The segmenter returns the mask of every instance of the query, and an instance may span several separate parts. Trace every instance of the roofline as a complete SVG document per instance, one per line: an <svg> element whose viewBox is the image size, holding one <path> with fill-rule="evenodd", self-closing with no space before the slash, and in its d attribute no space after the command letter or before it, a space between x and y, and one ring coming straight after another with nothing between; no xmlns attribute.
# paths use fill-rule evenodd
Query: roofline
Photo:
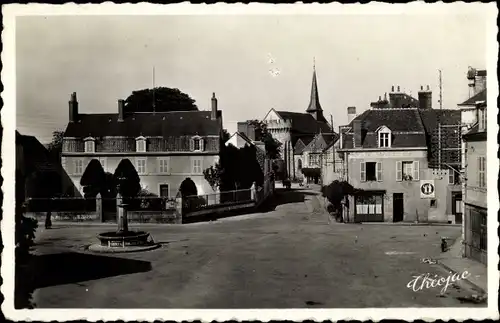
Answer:
<svg viewBox="0 0 500 323"><path fill-rule="evenodd" d="M261 120L261 122L265 120L271 111L274 111L283 121L283 117L281 117L277 111L273 108L272 108L266 113L265 117Z"/></svg>
<svg viewBox="0 0 500 323"><path fill-rule="evenodd" d="M161 156L184 155L192 156L205 155L219 155L219 150L215 151L199 151L195 152L187 151L179 151L157 152L138 152L134 151L124 152L98 152L94 153L76 152L62 152L61 155L63 157L100 157L123 156L127 156L131 158L140 157L152 156L156 156L161 157Z"/></svg>
<svg viewBox="0 0 500 323"><path fill-rule="evenodd" d="M407 150L418 151L423 150L427 151L429 149L426 147L394 147L390 148L359 148L339 149L336 151L343 152L355 152L376 151L383 152L394 151L403 151Z"/></svg>

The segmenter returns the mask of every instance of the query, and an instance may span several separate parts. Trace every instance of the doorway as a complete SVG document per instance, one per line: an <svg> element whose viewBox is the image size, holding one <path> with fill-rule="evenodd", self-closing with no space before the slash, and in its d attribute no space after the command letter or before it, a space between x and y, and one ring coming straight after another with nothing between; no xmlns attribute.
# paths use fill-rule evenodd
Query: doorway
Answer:
<svg viewBox="0 0 500 323"><path fill-rule="evenodd" d="M455 220L455 224L462 224L462 218L463 214L462 205L462 194L460 193L454 193L452 197L452 213L454 216Z"/></svg>
<svg viewBox="0 0 500 323"><path fill-rule="evenodd" d="M393 193L393 222L399 222L403 221L404 217L404 202L403 193Z"/></svg>
<svg viewBox="0 0 500 323"><path fill-rule="evenodd" d="M168 198L169 196L169 185L167 184L160 184L159 190L160 192L160 197L164 197Z"/></svg>

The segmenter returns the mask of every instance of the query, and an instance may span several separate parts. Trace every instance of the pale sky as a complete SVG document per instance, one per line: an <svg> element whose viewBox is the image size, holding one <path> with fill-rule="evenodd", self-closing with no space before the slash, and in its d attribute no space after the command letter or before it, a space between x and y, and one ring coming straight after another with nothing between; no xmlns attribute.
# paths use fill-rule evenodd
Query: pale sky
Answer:
<svg viewBox="0 0 500 323"><path fill-rule="evenodd" d="M484 17L477 15L381 15L223 16L214 16L78 16L18 17L16 22L17 129L23 134L34 135L42 142L49 142L52 131L65 128L68 120L68 102L71 92L77 92L80 112L117 112L117 99L124 99L134 90L152 87L152 67L156 70L156 85L177 88L194 98L200 110L209 110L211 93L216 92L226 128L231 132L236 131L236 122L251 119L262 119L270 109L304 112L309 102L313 61L315 56L320 100L326 117L333 115L335 128L347 122L346 108L355 105L359 114L396 84L416 97L420 85L430 85L433 91L434 107L438 108L438 69L443 70L443 108L453 108L468 97L466 74L468 67L486 68L486 23ZM278 69L280 74L272 76L270 69Z"/></svg>

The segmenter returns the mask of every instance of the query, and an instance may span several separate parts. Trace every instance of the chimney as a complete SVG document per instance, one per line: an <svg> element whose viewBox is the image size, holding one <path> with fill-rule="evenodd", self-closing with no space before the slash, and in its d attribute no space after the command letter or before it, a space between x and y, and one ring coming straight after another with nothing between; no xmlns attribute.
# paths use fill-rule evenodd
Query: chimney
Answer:
<svg viewBox="0 0 500 323"><path fill-rule="evenodd" d="M423 86L421 84L420 90L423 91Z"/></svg>
<svg viewBox="0 0 500 323"><path fill-rule="evenodd" d="M423 90L423 86L421 86L421 90L418 93L419 109L432 109L432 91L430 91L430 87L428 86L427 85L427 90Z"/></svg>
<svg viewBox="0 0 500 323"><path fill-rule="evenodd" d="M215 93L214 92L211 101L211 118L212 120L216 120L218 111L217 113L218 108L217 107L217 99L215 95Z"/></svg>
<svg viewBox="0 0 500 323"><path fill-rule="evenodd" d="M118 122L123 122L124 120L124 100L120 99L119 101L118 99Z"/></svg>
<svg viewBox="0 0 500 323"><path fill-rule="evenodd" d="M395 86L394 88L394 84L391 89L391 92L394 92Z"/></svg>
<svg viewBox="0 0 500 323"><path fill-rule="evenodd" d="M387 101L387 94L385 91L384 96L384 101Z"/></svg>
<svg viewBox="0 0 500 323"><path fill-rule="evenodd" d="M356 107L349 107L347 108L348 124L349 124L354 120L357 115L356 114Z"/></svg>
<svg viewBox="0 0 500 323"><path fill-rule="evenodd" d="M77 122L78 120L78 103L76 95L76 92L73 92L71 95L69 103L69 122Z"/></svg>
<svg viewBox="0 0 500 323"><path fill-rule="evenodd" d="M352 121L354 136L354 148L359 148L361 147L362 131L362 127L361 120L356 120L356 119Z"/></svg>
<svg viewBox="0 0 500 323"><path fill-rule="evenodd" d="M397 92L400 93L400 87L398 84L397 88Z"/></svg>

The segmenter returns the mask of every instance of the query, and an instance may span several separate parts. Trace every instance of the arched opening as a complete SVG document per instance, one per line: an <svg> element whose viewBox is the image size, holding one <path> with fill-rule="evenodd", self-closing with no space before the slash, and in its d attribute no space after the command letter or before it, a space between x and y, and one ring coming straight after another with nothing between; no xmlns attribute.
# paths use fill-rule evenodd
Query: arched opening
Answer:
<svg viewBox="0 0 500 323"><path fill-rule="evenodd" d="M183 198L189 196L194 196L198 195L197 189L196 185L192 179L188 177L189 178L184 179L179 188L180 193Z"/></svg>

